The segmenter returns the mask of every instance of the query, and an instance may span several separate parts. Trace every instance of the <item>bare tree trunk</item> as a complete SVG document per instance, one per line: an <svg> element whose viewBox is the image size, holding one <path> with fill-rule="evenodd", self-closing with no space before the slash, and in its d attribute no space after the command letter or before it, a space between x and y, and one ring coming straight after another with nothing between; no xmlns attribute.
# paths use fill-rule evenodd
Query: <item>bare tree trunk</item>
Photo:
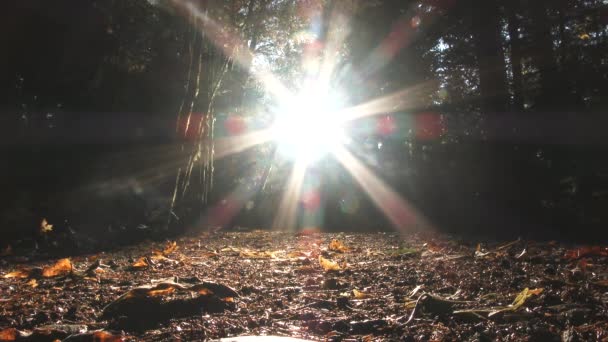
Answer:
<svg viewBox="0 0 608 342"><path fill-rule="evenodd" d="M505 56L503 51L499 8L496 0L473 0L473 6L476 10L473 20L473 31L479 68L481 110L485 113L490 112L502 112L507 110L507 88Z"/></svg>
<svg viewBox="0 0 608 342"><path fill-rule="evenodd" d="M520 5L518 0L513 0L506 3L505 7L507 14L508 26L510 41L510 58L512 69L513 95L513 109L518 110L522 110L524 105L523 88L522 63L522 48L519 30L521 26L520 20L517 16L520 9Z"/></svg>

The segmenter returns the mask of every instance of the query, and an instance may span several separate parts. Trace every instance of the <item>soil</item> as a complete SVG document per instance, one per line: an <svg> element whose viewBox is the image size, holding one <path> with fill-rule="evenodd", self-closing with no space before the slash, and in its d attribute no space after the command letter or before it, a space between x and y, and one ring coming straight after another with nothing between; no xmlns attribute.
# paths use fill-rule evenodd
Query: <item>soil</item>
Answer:
<svg viewBox="0 0 608 342"><path fill-rule="evenodd" d="M295 234L264 231L220 232L178 238L174 243L147 242L95 254L75 256L68 259L41 259L32 257L33 252L15 254L9 249L4 250L0 263L0 340L56 341L205 340L244 335L276 335L327 341L491 341L495 340L564 341L608 340L608 249L604 247L568 246L557 242L513 241L491 242L463 240L434 235L400 235L396 233L332 234L312 232Z"/></svg>

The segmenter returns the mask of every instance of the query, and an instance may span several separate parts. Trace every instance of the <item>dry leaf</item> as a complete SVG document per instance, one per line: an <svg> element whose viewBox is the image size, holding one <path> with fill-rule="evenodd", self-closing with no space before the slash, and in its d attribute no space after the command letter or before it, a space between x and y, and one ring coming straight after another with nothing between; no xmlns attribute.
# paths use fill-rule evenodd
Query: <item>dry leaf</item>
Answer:
<svg viewBox="0 0 608 342"><path fill-rule="evenodd" d="M326 271L337 271L342 269L338 263L327 259L320 255L319 258L319 262L322 268Z"/></svg>
<svg viewBox="0 0 608 342"><path fill-rule="evenodd" d="M76 341L84 342L82 341L101 342L120 342L124 341L123 337L119 335L115 335L106 331L100 330L98 331L94 331L81 334L71 335L63 341L69 342Z"/></svg>
<svg viewBox="0 0 608 342"><path fill-rule="evenodd" d="M162 252L163 255L167 256L171 253L175 252L177 249L178 248L177 245L176 241L172 241L174 242L168 242L165 248Z"/></svg>
<svg viewBox="0 0 608 342"><path fill-rule="evenodd" d="M0 341L14 341L17 339L18 333L17 329L15 328L5 328L7 329L0 330Z"/></svg>
<svg viewBox="0 0 608 342"><path fill-rule="evenodd" d="M48 223L49 222L45 219L47 218L43 218L40 224L40 232L43 233L47 233L52 231L53 229L53 225Z"/></svg>
<svg viewBox="0 0 608 342"><path fill-rule="evenodd" d="M72 272L72 264L69 258L59 259L53 266L43 268L42 273L42 277L53 277L68 274Z"/></svg>
<svg viewBox="0 0 608 342"><path fill-rule="evenodd" d="M276 258L277 251L255 251L243 250L240 252L240 256L244 258L256 259L271 258Z"/></svg>
<svg viewBox="0 0 608 342"><path fill-rule="evenodd" d="M352 290L355 299L363 299L370 298L370 295L367 293L360 291L356 290L358 289L353 289L353 292Z"/></svg>
<svg viewBox="0 0 608 342"><path fill-rule="evenodd" d="M4 278L28 278L30 274L30 271L28 270L18 270L14 271L4 275Z"/></svg>
<svg viewBox="0 0 608 342"><path fill-rule="evenodd" d="M164 254L163 252L159 251L153 251L153 253L151 257L149 257L153 260L168 260L168 259ZM141 258L140 259L141 261Z"/></svg>
<svg viewBox="0 0 608 342"><path fill-rule="evenodd" d="M543 288L533 289L531 290L527 288L526 288L521 292L520 292L514 301L511 305L512 309L515 310L519 309L525 303L527 299L535 295L539 295L543 292Z"/></svg>
<svg viewBox="0 0 608 342"><path fill-rule="evenodd" d="M39 285L36 279L32 279L26 283L31 286L33 288L39 287L37 286Z"/></svg>
<svg viewBox="0 0 608 342"><path fill-rule="evenodd" d="M334 239L330 242L328 249L330 249L328 250L344 253L350 251L350 248L346 247L341 241Z"/></svg>
<svg viewBox="0 0 608 342"><path fill-rule="evenodd" d="M145 257L141 257L131 265L131 268L138 269L145 268L149 266L148 262L147 262Z"/></svg>

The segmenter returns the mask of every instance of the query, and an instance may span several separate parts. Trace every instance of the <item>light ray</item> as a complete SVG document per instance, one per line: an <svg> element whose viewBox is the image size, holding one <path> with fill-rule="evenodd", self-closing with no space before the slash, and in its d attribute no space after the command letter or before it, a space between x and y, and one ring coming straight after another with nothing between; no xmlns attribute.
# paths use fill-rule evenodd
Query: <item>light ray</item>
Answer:
<svg viewBox="0 0 608 342"><path fill-rule="evenodd" d="M336 158L351 174L375 204L401 233L411 232L422 228L426 231L431 230L431 226L424 217L396 192L387 185L347 150L343 146L335 151Z"/></svg>
<svg viewBox="0 0 608 342"><path fill-rule="evenodd" d="M175 8L189 14L194 19L193 24L197 25L200 31L205 33L209 40L229 58L231 58L241 66L245 67L249 67L251 60L255 58L255 54L251 51L246 43L236 35L229 32L230 26L218 24L215 20L209 17L206 11L203 11L192 2L184 0L170 0ZM289 98L294 96L277 77L268 68L264 67L259 69L249 68L253 76L259 80L270 93L279 98Z"/></svg>
<svg viewBox="0 0 608 342"><path fill-rule="evenodd" d="M235 153L241 152L254 146L270 141L273 137L271 129L264 129L236 136L217 139L215 143L215 158L222 158Z"/></svg>
<svg viewBox="0 0 608 342"><path fill-rule="evenodd" d="M306 163L300 160L296 160L281 199L277 212L273 221L273 228L280 230L291 230L295 229L297 210L306 170Z"/></svg>
<svg viewBox="0 0 608 342"><path fill-rule="evenodd" d="M343 109L336 113L339 121L344 122L350 121L369 116L411 109L421 108L427 102L426 98L431 93L430 90L434 89L436 81L427 81L427 82L400 90L380 98L374 99L362 104Z"/></svg>

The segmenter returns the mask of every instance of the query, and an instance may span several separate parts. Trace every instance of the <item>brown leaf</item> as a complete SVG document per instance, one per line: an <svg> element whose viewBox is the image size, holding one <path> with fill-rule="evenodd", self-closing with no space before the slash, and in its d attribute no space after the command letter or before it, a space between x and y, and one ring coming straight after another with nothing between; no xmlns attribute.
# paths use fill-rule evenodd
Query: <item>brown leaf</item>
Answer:
<svg viewBox="0 0 608 342"><path fill-rule="evenodd" d="M344 253L350 251L350 248L346 247L341 241L334 239L330 242L328 249L332 251Z"/></svg>
<svg viewBox="0 0 608 342"><path fill-rule="evenodd" d="M353 292L352 290L355 299L365 299L370 298L370 296L369 294L365 292L359 291L357 289L353 289Z"/></svg>
<svg viewBox="0 0 608 342"><path fill-rule="evenodd" d="M136 269L140 269L148 267L149 265L145 257L141 257L131 265L131 268Z"/></svg>
<svg viewBox="0 0 608 342"><path fill-rule="evenodd" d="M7 329L0 330L0 341L14 341L17 339L18 333L17 329L15 328L5 328Z"/></svg>
<svg viewBox="0 0 608 342"><path fill-rule="evenodd" d="M28 278L30 274L30 270L18 270L14 271L4 275L3 277L6 278Z"/></svg>
<svg viewBox="0 0 608 342"><path fill-rule="evenodd" d="M165 248L162 252L163 255L167 256L172 253L176 251L178 247L176 241L171 241L173 242L168 242Z"/></svg>
<svg viewBox="0 0 608 342"><path fill-rule="evenodd" d="M322 268L326 271L337 271L342 269L338 263L325 258L324 257L320 255L319 258L319 262Z"/></svg>
<svg viewBox="0 0 608 342"><path fill-rule="evenodd" d="M97 331L94 331L81 334L72 335L65 339L64 342L120 342L124 341L123 337L119 335L115 335L106 331L101 330Z"/></svg>
<svg viewBox="0 0 608 342"><path fill-rule="evenodd" d="M72 272L72 264L69 258L59 259L53 266L43 268L42 273L42 277L53 277L68 274Z"/></svg>
<svg viewBox="0 0 608 342"><path fill-rule="evenodd" d="M244 258L255 259L276 258L277 251L257 251L243 250L240 252L240 256Z"/></svg>

